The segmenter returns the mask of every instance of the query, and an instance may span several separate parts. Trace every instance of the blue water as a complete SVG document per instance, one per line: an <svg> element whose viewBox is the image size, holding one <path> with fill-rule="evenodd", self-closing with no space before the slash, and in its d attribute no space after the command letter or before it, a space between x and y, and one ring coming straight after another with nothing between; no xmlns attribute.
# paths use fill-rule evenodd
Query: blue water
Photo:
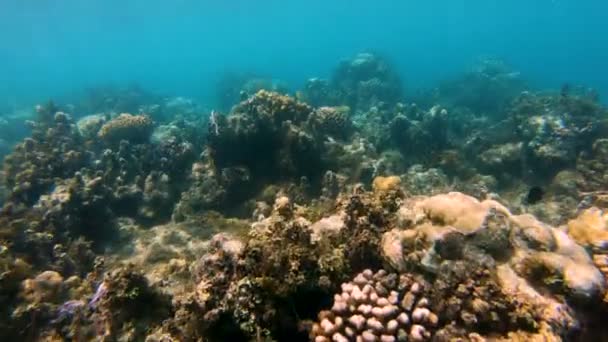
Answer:
<svg viewBox="0 0 608 342"><path fill-rule="evenodd" d="M339 60L366 49L377 51L391 59L405 80L406 91L431 86L437 81L462 71L480 56L488 55L504 58L535 85L557 88L565 81L597 88L602 96L608 93L608 80L605 76L605 62L608 58L608 24L608 2L601 0L514 0L424 1L402 0L386 1L334 0L330 1L230 0L224 1L190 0L0 0L0 106L19 106L51 97L62 97L85 87L109 82L120 83L137 82L147 88L166 94L178 94L205 100L212 97L215 80L225 71L252 71L287 81L294 89L311 76L327 76Z"/></svg>

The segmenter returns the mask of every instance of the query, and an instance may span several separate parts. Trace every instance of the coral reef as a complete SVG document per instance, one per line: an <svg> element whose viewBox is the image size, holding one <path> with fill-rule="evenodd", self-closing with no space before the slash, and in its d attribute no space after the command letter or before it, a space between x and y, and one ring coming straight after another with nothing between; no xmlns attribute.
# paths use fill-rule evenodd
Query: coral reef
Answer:
<svg viewBox="0 0 608 342"><path fill-rule="evenodd" d="M0 340L225 341L535 341L607 340L608 332L600 320L608 310L608 196L606 172L608 153L606 110L591 92L564 87L560 93L525 91L520 76L498 60L487 60L475 69L415 100L404 98L398 74L387 61L375 54L363 53L339 64L330 80L311 78L291 97L280 82L253 75L227 76L218 88L218 111L209 111L190 98L154 96L138 87L97 89L75 106L58 107L52 103L36 107L36 117L29 121L30 135L1 136L14 149L4 157L0 180ZM16 122L0 123L0 132Z"/></svg>

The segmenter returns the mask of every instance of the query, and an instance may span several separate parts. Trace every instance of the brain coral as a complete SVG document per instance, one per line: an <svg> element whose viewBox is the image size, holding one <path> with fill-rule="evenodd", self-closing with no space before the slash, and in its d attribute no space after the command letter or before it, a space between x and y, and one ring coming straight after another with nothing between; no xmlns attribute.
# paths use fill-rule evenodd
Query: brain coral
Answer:
<svg viewBox="0 0 608 342"><path fill-rule="evenodd" d="M126 113L123 113L106 123L101 127L97 136L107 143L117 143L122 140L126 140L131 142L138 143L146 142L150 138L153 128L153 121L146 115L134 115Z"/></svg>

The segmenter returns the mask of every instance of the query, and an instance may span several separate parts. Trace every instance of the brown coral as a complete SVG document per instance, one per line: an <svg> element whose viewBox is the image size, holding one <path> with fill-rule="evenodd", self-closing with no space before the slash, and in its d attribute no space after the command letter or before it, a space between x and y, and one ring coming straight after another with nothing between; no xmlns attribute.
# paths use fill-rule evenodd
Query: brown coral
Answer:
<svg viewBox="0 0 608 342"><path fill-rule="evenodd" d="M153 121L146 115L134 115L127 113L123 113L107 122L101 127L97 136L106 142L114 144L124 140L136 143L146 142L150 138L153 127Z"/></svg>

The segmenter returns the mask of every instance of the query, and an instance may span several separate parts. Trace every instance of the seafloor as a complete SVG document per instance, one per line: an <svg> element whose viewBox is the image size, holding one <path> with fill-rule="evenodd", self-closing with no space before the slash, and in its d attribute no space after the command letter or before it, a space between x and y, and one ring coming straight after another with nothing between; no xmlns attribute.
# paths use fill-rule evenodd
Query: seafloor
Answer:
<svg viewBox="0 0 608 342"><path fill-rule="evenodd" d="M293 96L279 83L248 75L228 75L217 85L219 106L211 112L189 99L155 96L138 87L90 89L78 103L37 105L34 113L5 113L0 124L0 154L5 154L0 181L0 341L365 341L607 341L608 213L608 112L592 90L565 85L557 93L530 89L520 75L498 60L485 60L461 76L404 99L400 77L386 60L365 52L340 63L330 79L312 78ZM27 117L29 130L17 129Z"/></svg>

